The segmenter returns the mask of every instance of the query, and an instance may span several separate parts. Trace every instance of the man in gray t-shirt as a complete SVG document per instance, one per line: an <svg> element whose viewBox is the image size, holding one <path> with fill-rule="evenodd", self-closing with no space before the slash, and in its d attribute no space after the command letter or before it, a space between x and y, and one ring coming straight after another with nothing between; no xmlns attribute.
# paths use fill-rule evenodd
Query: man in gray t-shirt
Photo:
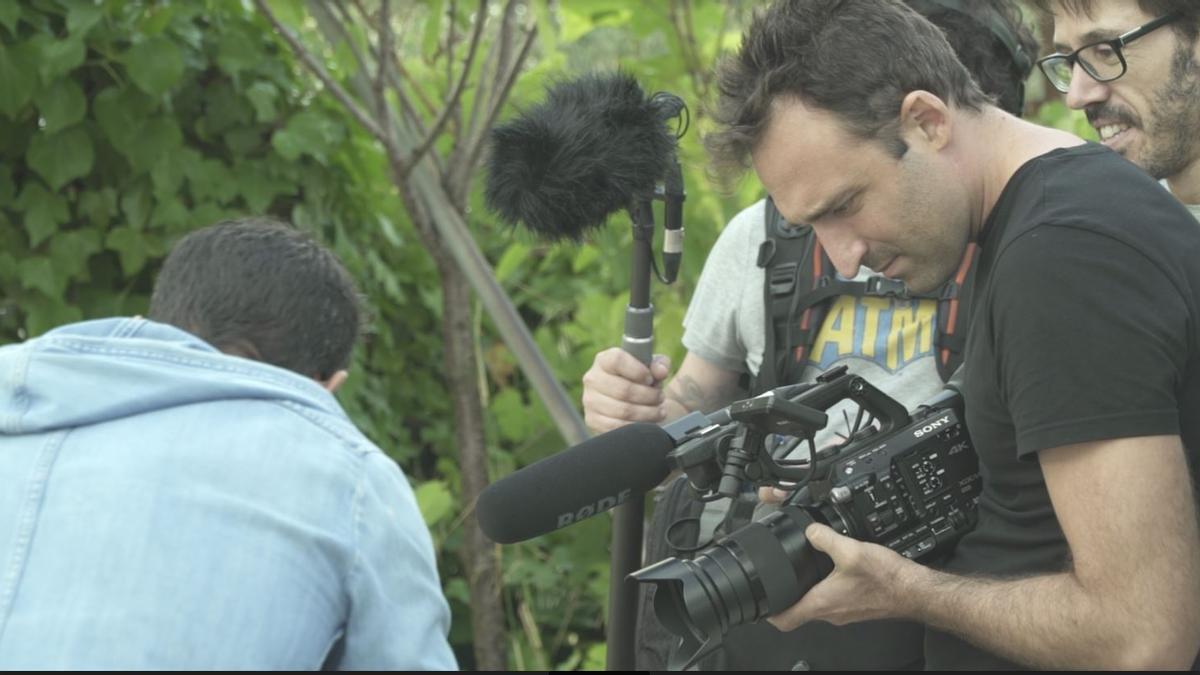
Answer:
<svg viewBox="0 0 1200 675"><path fill-rule="evenodd" d="M671 369L667 357L657 356L649 368L618 348L601 351L584 377L583 403L587 425L598 434L636 421L666 422L692 411L709 411L721 408L745 393L738 386L743 374L757 375L763 361L765 320L763 295L764 271L756 263L759 245L765 237L763 200L738 213L722 233L709 256L685 318L683 342L689 353L664 388ZM911 408L939 390L941 386L934 359L936 301L865 297L834 297L809 355L804 381L830 367L844 364ZM957 55L983 88L1002 107L1017 115L1021 114L1023 83L1032 68L1030 55L1036 52L1036 42L1021 21L1019 9L1010 1L988 3L918 0L905 1L941 28ZM834 422L817 439L818 448L845 428ZM833 409L831 419L840 420L840 411Z"/></svg>

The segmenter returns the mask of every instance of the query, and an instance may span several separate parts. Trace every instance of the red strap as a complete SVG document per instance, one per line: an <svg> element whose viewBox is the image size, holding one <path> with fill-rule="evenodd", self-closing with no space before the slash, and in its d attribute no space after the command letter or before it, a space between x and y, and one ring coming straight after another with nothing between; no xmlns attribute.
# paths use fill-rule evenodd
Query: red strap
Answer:
<svg viewBox="0 0 1200 675"><path fill-rule="evenodd" d="M948 300L948 308L945 335L953 335L956 327L959 302L962 286L971 267L978 249L977 245L972 242L967 245L964 255L954 279L958 289L954 296ZM950 348L943 348L941 352L942 365L948 364L950 356Z"/></svg>
<svg viewBox="0 0 1200 675"><path fill-rule="evenodd" d="M824 254L820 241L816 238L815 233L812 235L814 244L810 255L813 262L813 278L810 288L816 288L819 281L823 274L823 266ZM809 329L814 307L808 307L804 311L801 317L800 324L800 329L806 331ZM803 362L807 345L798 345L794 351L794 362L799 363Z"/></svg>

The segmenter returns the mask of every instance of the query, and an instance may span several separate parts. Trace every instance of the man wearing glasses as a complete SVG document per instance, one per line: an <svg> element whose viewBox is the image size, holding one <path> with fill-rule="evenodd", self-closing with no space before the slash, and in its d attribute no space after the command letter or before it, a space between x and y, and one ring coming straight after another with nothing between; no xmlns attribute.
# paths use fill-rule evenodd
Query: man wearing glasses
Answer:
<svg viewBox="0 0 1200 675"><path fill-rule="evenodd" d="M1054 53L1040 59L1039 66L1052 85L1065 95L1069 107L1083 110L1103 142L1161 181L1200 219L1200 47L1197 39L1200 28L1200 2L1192 0L1038 0L1042 8L1054 14Z"/></svg>
<svg viewBox="0 0 1200 675"><path fill-rule="evenodd" d="M1041 668L1145 670L1192 667L1200 650L1200 534L1194 493L1200 466L1200 239L1195 219L1148 175L1103 146L1015 118L992 106L958 63L937 29L894 0L779 0L750 24L738 53L722 61L714 132L705 139L718 165L736 171L751 165L787 221L808 223L843 275L865 265L924 293L953 275L970 241L980 249L964 366L965 417L979 460L982 485L976 526L935 570L915 563L890 548L844 536L827 525L811 524L805 534L814 548L830 555L835 569L793 606L769 620L786 631L815 620L839 624L886 618L913 619L926 625L926 668L943 670ZM1163 33L1157 30L1134 42L1134 47Z"/></svg>

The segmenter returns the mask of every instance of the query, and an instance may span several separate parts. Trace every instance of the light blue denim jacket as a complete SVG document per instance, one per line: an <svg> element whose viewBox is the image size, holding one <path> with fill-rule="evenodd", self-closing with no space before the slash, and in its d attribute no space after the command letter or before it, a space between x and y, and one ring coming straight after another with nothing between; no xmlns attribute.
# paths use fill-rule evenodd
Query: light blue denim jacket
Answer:
<svg viewBox="0 0 1200 675"><path fill-rule="evenodd" d="M450 614L439 584L431 540L402 471L352 425L334 398L314 381L277 367L222 354L184 331L139 319L108 319L67 326L25 343L0 348L0 668L121 669L456 669L446 637Z"/></svg>

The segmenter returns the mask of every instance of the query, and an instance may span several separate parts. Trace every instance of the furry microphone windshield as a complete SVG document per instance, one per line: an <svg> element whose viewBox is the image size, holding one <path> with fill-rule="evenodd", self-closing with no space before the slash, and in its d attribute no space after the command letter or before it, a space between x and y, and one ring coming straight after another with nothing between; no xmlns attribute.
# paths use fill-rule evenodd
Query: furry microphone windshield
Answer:
<svg viewBox="0 0 1200 675"><path fill-rule="evenodd" d="M635 195L650 195L674 161L676 140L666 121L674 111L647 96L634 78L621 72L613 74L591 74L550 87L546 100L493 131L485 195L488 207L507 225L520 224L546 238L580 240L587 229L601 227L611 213L629 206Z"/></svg>

